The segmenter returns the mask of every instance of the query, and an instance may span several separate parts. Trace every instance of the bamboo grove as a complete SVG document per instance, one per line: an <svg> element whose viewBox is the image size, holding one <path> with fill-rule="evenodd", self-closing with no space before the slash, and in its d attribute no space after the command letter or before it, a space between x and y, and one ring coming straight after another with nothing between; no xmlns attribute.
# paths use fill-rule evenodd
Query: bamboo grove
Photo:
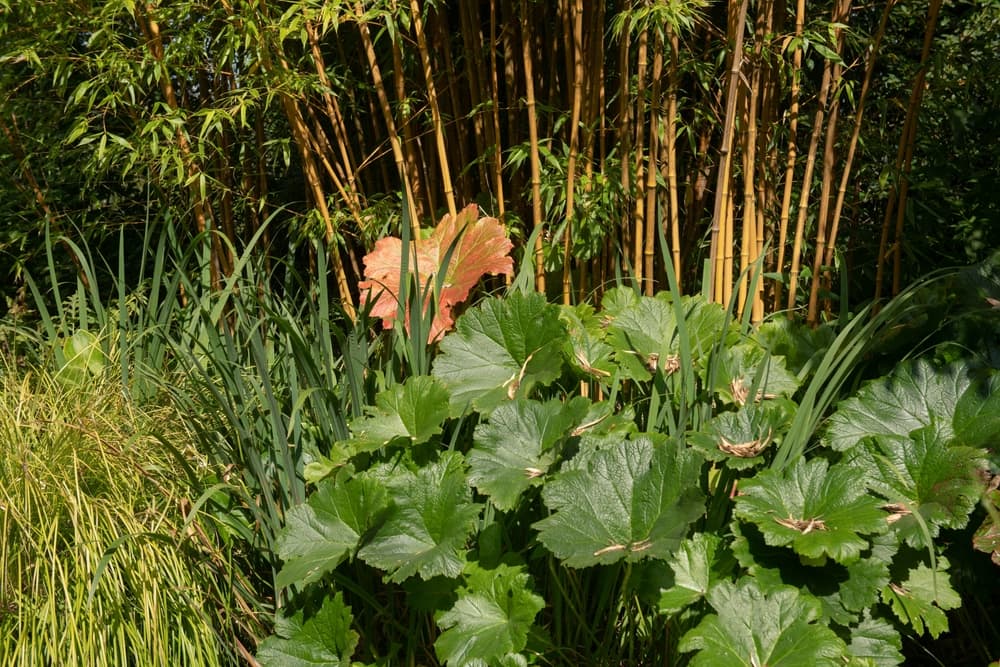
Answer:
<svg viewBox="0 0 1000 667"><path fill-rule="evenodd" d="M0 11L0 130L24 206L55 226L170 222L195 234L212 230L210 280L217 286L232 269L237 253L258 232L275 255L310 238L325 241L341 302L352 313L364 252L405 220L426 225L473 202L504 223L517 244L534 255L536 288L567 303L592 297L620 277L632 278L647 294L667 286L669 258L684 292L703 291L718 303L734 301L756 319L788 309L817 324L831 309L844 254L857 244L877 245L877 298L900 289L908 172L940 0L907 9L922 14L926 31L907 99L888 105L898 147L882 197L862 199L856 176L872 93L877 89L887 27L902 2L771 0L371 0L67 1L5 0ZM57 172L72 172L78 192L47 186Z"/></svg>

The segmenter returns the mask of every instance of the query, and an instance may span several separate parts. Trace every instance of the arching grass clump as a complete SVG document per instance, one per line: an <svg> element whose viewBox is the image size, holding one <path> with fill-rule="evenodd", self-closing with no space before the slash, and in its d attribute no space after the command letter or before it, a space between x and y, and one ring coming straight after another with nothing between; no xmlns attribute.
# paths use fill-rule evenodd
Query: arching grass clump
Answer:
<svg viewBox="0 0 1000 667"><path fill-rule="evenodd" d="M0 664L45 665L218 665L236 662L219 623L231 605L212 571L220 557L208 542L196 539L196 526L185 524L183 508L192 506L176 462L152 433L169 431L178 418L159 409L139 411L122 398L120 388L93 377L85 384L60 382L44 372L0 367Z"/></svg>

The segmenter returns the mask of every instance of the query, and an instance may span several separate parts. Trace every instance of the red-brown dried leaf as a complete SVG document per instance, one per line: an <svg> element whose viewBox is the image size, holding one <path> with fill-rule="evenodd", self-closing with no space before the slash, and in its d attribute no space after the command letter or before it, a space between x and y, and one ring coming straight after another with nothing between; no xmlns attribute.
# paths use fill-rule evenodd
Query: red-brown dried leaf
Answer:
<svg viewBox="0 0 1000 667"><path fill-rule="evenodd" d="M513 271L513 261L509 254L512 246L498 220L490 217L477 219L478 208L471 204L455 216L445 215L428 239L416 240L416 271L420 279L420 292L429 294L422 305L425 312L429 304L430 291L426 288L432 284L453 242L461 235L447 265L441 292L438 296L438 308L428 336L428 343L437 340L455 324L452 313L455 306L467 298L471 290L485 274L497 275L501 274L510 275ZM398 238L390 237L377 242L373 251L364 257L366 280L359 283L362 300L369 298L376 299L371 314L382 319L385 328L391 328L398 312L398 295L400 291L400 268L402 257L402 243ZM409 330L409 312L406 325Z"/></svg>

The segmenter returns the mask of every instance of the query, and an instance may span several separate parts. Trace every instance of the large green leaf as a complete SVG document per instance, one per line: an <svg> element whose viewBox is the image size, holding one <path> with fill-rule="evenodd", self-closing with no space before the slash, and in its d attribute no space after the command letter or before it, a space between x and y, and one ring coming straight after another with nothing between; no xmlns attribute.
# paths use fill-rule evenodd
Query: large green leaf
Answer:
<svg viewBox="0 0 1000 667"><path fill-rule="evenodd" d="M262 667L332 667L349 666L359 638L359 634L351 629L353 618L350 607L344 604L342 593L338 593L332 598L326 598L316 613L307 617L303 609L290 616L278 614L275 623L275 634L262 642L256 656Z"/></svg>
<svg viewBox="0 0 1000 667"><path fill-rule="evenodd" d="M730 526L734 537L729 546L742 569L756 581L763 592L770 593L787 586L793 586L816 597L823 607L825 617L844 625L856 622L858 612L877 604L880 589L890 582L889 569L898 546L895 536L889 533L872 536L870 548L864 551L861 558L845 566L830 559L807 560L792 550L782 547L768 545L754 524L743 524L735 519Z"/></svg>
<svg viewBox="0 0 1000 667"><path fill-rule="evenodd" d="M625 377L642 381L649 380L657 369L665 369L668 373L672 364L679 363L676 318L673 306L664 300L650 297L642 297L633 306L623 309L613 319L608 328L607 342L614 350L614 357L622 369Z"/></svg>
<svg viewBox="0 0 1000 667"><path fill-rule="evenodd" d="M700 599L704 598L712 587L730 574L734 563L731 553L723 546L721 537L708 533L697 533L691 538L684 540L668 561L673 574L674 584L668 589L662 590L659 602L659 611L669 614L676 613Z"/></svg>
<svg viewBox="0 0 1000 667"><path fill-rule="evenodd" d="M837 666L841 664L846 647L832 630L815 622L821 615L821 606L813 597L801 595L796 589L789 587L765 595L752 578L744 578L737 583L723 582L709 590L708 599L716 613L706 616L698 625L683 636L679 647L682 652L699 651L689 663L694 667L733 667L766 666L770 667Z"/></svg>
<svg viewBox="0 0 1000 667"><path fill-rule="evenodd" d="M785 363L783 357L771 355L765 348L754 342L745 342L723 349L717 358L718 362L713 381L714 389L725 402L736 405L784 396L789 398L799 387L799 380L785 368Z"/></svg>
<svg viewBox="0 0 1000 667"><path fill-rule="evenodd" d="M953 365L939 369L924 361L918 360L897 367L892 374L867 384L853 397L842 401L830 418L824 438L826 444L839 451L847 450L868 437L878 435L905 441L911 432L928 425L935 417L945 428L944 436L949 439L953 434L951 424L959 399L972 383L963 365Z"/></svg>
<svg viewBox="0 0 1000 667"><path fill-rule="evenodd" d="M467 565L467 584L452 608L438 615L437 623L444 630L434 645L438 658L450 666L463 666L481 660L488 664L496 664L506 657L520 652L525 648L529 631L537 614L545 605L544 600L529 589L530 578L523 568L502 564L493 569L487 570L474 563Z"/></svg>
<svg viewBox="0 0 1000 667"><path fill-rule="evenodd" d="M777 316L761 324L754 333L755 338L774 355L784 357L788 368L800 377L806 375L818 362L822 355L829 347L836 337L834 330L827 324L815 328L807 326L783 316Z"/></svg>
<svg viewBox="0 0 1000 667"><path fill-rule="evenodd" d="M368 409L369 415L351 422L351 429L354 435L352 442L356 449L364 451L379 448L398 438L407 438L411 444L421 444L441 432L441 425L449 414L449 392L436 378L428 376L415 376L378 394L375 407Z"/></svg>
<svg viewBox="0 0 1000 667"><path fill-rule="evenodd" d="M882 600L889 605L900 620L909 625L919 634L923 634L925 628L935 638L948 629L948 620L944 610L961 607L961 599L951 586L947 570L950 563L943 557L938 557L935 569L922 563L910 571L907 580L900 583L891 583L882 590Z"/></svg>
<svg viewBox="0 0 1000 667"><path fill-rule="evenodd" d="M830 557L842 564L857 560L869 541L860 536L886 530L886 515L880 508L880 502L868 495L856 470L846 465L830 465L822 458L807 462L800 459L794 467L784 472L768 469L743 482L734 510L736 517L756 523L769 545L790 545L797 553L810 558Z"/></svg>
<svg viewBox="0 0 1000 667"><path fill-rule="evenodd" d="M588 380L609 384L615 373L616 365L612 359L614 349L605 342L606 334L606 325L602 317L598 316L590 304L582 303L575 306L562 305L560 316L567 329L568 337L566 355L571 365Z"/></svg>
<svg viewBox="0 0 1000 667"><path fill-rule="evenodd" d="M543 498L552 515L533 524L539 531L539 539L549 550L571 567L584 567L626 559L633 561L648 557L667 558L678 546L690 523L704 512L703 497L698 487L701 457L672 439L656 446L648 437L622 441L614 448L594 452L580 463L567 466L543 487Z"/></svg>
<svg viewBox="0 0 1000 667"><path fill-rule="evenodd" d="M341 482L331 479L325 479L309 497L307 502L292 509L287 513L285 525L278 537L277 544L278 555L286 562L275 580L279 588L295 584L304 585L314 581L333 569L356 549L361 538L372 526L378 515L387 505L387 492L379 481L364 475Z"/></svg>
<svg viewBox="0 0 1000 667"><path fill-rule="evenodd" d="M463 456L454 452L445 452L438 461L421 468L415 472L399 471L387 480L392 502L386 519L369 542L359 551L358 556L371 565L390 573L389 580L400 582L417 573L425 580L438 575L454 577L459 575L464 564L464 546L474 528L481 506L471 502L471 490L466 481Z"/></svg>
<svg viewBox="0 0 1000 667"><path fill-rule="evenodd" d="M735 412L722 412L714 417L702 427L701 431L689 433L687 437L689 443L700 451L709 461L725 461L728 467L738 469L754 467L763 462L766 449L786 430L790 410L788 406L795 406L789 400L776 401L766 401L760 404L747 404Z"/></svg>
<svg viewBox="0 0 1000 667"><path fill-rule="evenodd" d="M629 287L620 286L610 288L603 294L601 302L601 309L604 316L608 318L615 318L625 311L638 305L642 297L637 290Z"/></svg>
<svg viewBox="0 0 1000 667"><path fill-rule="evenodd" d="M978 471L985 463L982 450L948 444L948 430L936 418L930 425L916 429L906 440L881 435L868 440L851 452L850 464L858 471L858 477L866 476L868 487L888 501L887 507L893 512L890 520L895 531L913 547L928 547L928 538L936 537L941 527L952 528L964 527L982 492L983 486Z"/></svg>
<svg viewBox="0 0 1000 667"><path fill-rule="evenodd" d="M976 447L985 446L1000 439L1000 373L994 373L989 378L975 383L964 392L955 407L953 426L957 442L962 445Z"/></svg>
<svg viewBox="0 0 1000 667"><path fill-rule="evenodd" d="M557 453L554 448L586 416L590 401L582 396L566 402L557 399L544 403L528 399L519 399L499 406L490 416L488 422L482 423L475 429L474 446L468 455L470 469L469 480L481 493L488 495L496 506L503 510L510 510L515 506L522 493L531 486L540 485L544 476L556 459Z"/></svg>
<svg viewBox="0 0 1000 667"><path fill-rule="evenodd" d="M682 345L686 342L691 361L696 366L715 344L733 342L736 329L726 323L726 313L720 305L707 302L700 296L682 297L679 305L673 304L668 293L662 293L654 297L634 297L617 291L612 299L605 298L604 309L608 324L606 341L614 350L614 357L620 366L625 377L642 381L649 380L656 370L669 375L676 371L681 361ZM686 339L682 338L678 323L678 315L683 316Z"/></svg>
<svg viewBox="0 0 1000 667"><path fill-rule="evenodd" d="M875 667L893 667L902 663L904 658L900 651L902 647L902 642L899 633L892 624L883 619L867 616L856 626L851 628L851 640L848 646L848 653L856 658L866 660Z"/></svg>
<svg viewBox="0 0 1000 667"><path fill-rule="evenodd" d="M452 410L460 412L471 404L481 412L488 412L505 401L529 394L534 385L548 385L561 374L563 363L562 350L567 339L565 328L559 318L559 308L547 303L543 295L514 293L504 298L487 298L458 319L456 331L443 338L432 373L450 389Z"/></svg>

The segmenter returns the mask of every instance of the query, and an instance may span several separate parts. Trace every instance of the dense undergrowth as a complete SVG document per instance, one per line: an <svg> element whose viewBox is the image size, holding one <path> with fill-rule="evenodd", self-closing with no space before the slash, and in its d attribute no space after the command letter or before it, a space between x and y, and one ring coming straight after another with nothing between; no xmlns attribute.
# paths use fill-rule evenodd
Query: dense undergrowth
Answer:
<svg viewBox="0 0 1000 667"><path fill-rule="evenodd" d="M218 665L231 663L236 644L226 628L230 615L240 613L232 592L227 585L229 563L223 550L205 539L185 518L192 488L178 472L177 453L193 469L206 469L205 458L193 449L171 452L162 438L179 435L177 413L168 407L136 407L123 397L120 385L99 376L88 377L86 385L68 382L66 374L54 377L43 368L0 368L0 478L0 664L43 665Z"/></svg>
<svg viewBox="0 0 1000 667"><path fill-rule="evenodd" d="M16 566L3 585L6 647L54 664L74 659L46 653L60 616L119 629L121 649L152 663L165 654L174 665L236 662L251 651L262 665L332 664L581 664L804 665L984 664L1000 657L1000 628L996 627L997 479L1000 397L996 263L932 275L887 304L811 330L780 315L755 326L740 312L673 290L649 298L625 283L606 290L599 302L557 307L529 289L530 261L504 290L468 305L454 301L454 329L438 337L442 289L455 283L432 275L404 250L398 282L373 290L369 310L388 293L398 306L392 331L383 332L365 311L352 323L335 309L325 281L272 283L246 258L221 290L207 290L197 271L204 247L177 254L165 235L146 245L137 290L128 290L121 265L107 297L85 251L75 249L85 273L74 289L35 280L36 318L8 323L2 341L13 363L3 369L6 442L3 470L15 470L41 440L58 444L73 436L69 462L43 467L60 493L36 506L68 509L17 515L23 501L3 500L4 544L48 554L43 560L7 546L3 556ZM441 246L441 265L471 261L455 240ZM178 625L133 616L148 606L178 614ZM164 646L145 644L128 628L142 628ZM95 524L89 537L77 535L84 515ZM470 277L464 265L439 275Z"/></svg>

